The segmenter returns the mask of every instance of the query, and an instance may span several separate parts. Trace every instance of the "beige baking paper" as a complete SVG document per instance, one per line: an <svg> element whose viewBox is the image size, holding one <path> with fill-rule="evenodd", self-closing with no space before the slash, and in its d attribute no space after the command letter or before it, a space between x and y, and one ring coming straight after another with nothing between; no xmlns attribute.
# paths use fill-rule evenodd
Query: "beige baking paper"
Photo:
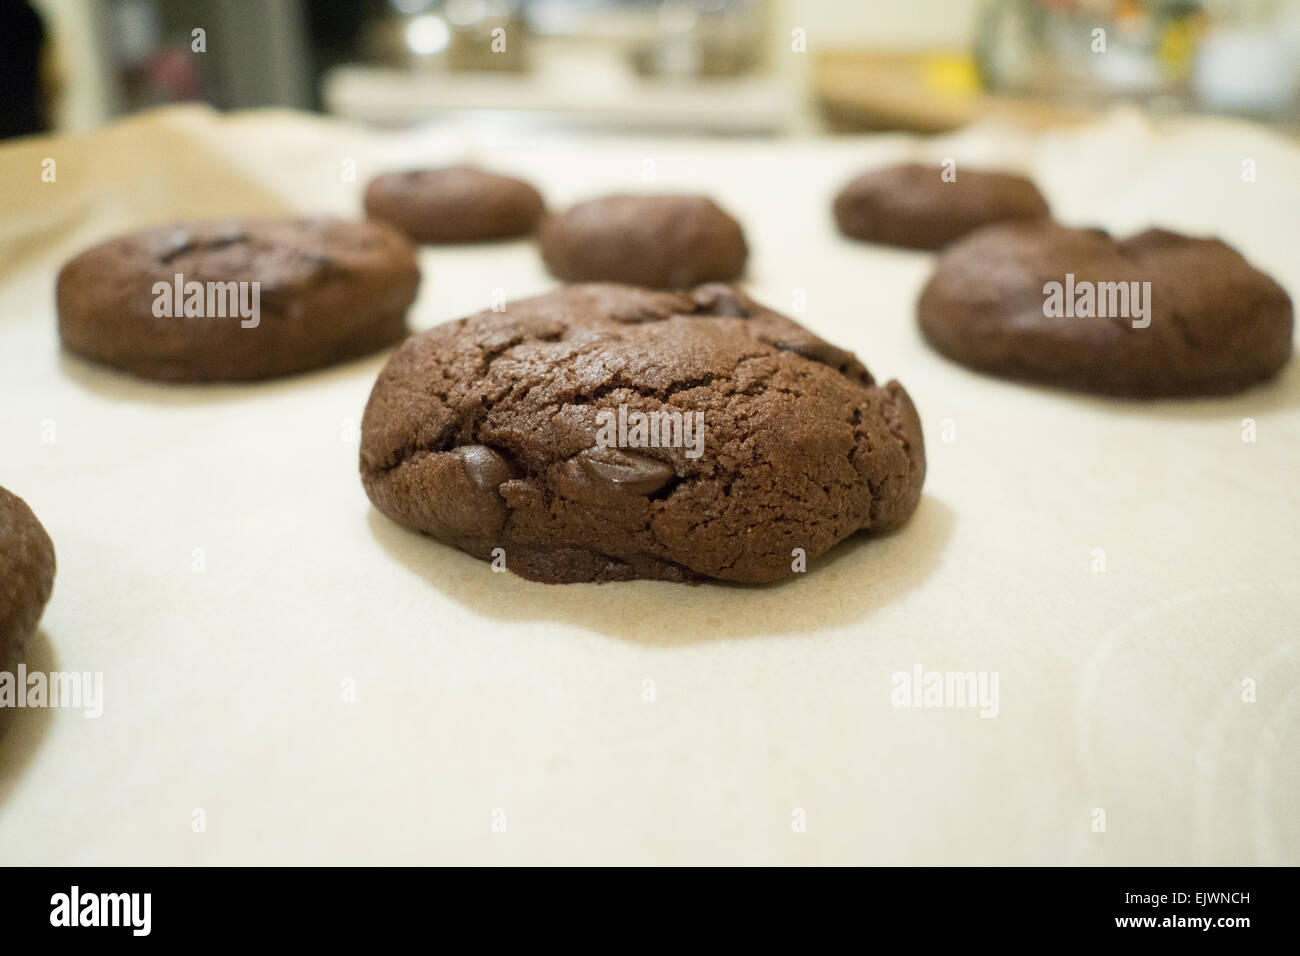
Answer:
<svg viewBox="0 0 1300 956"><path fill-rule="evenodd" d="M1299 368L1235 399L1140 404L1101 400L978 377L923 345L912 312L932 256L851 242L836 235L828 210L833 191L858 169L910 157L1027 169L1040 183L1061 220L1130 232L1152 224L1224 238L1300 297L1300 146L1248 125L1210 120L1156 126L1129 112L1091 126L1037 136L992 126L929 142L903 136L777 142L540 137L525 148L479 126L384 134L279 111L229 116L189 107L141 116L86 137L26 140L0 148L0 483L27 499L56 543L60 571L29 667L103 674L102 717L68 709L23 710L0 746L0 862L13 864L282 863L817 863L1300 864L1300 599L1297 595ZM901 534L843 544L792 582L772 587L532 584L395 526L372 509L357 478L358 420L384 356L293 379L242 387L170 387L144 383L59 353L53 296L56 269L79 249L116 233L185 216L293 213L359 214L361 189L379 170L468 160L530 177L554 206L614 190L707 191L743 220L751 245L750 290L908 387L923 417L930 468L921 508ZM552 287L532 242L421 250L424 283L411 320L418 329ZM996 707L895 707L917 672L982 674Z"/></svg>

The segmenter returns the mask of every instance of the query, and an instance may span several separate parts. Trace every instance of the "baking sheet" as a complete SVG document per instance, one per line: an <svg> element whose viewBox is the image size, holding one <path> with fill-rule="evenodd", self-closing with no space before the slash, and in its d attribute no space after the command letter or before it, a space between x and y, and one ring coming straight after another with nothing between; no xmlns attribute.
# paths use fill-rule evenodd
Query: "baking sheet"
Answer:
<svg viewBox="0 0 1300 956"><path fill-rule="evenodd" d="M1206 120L1158 126L1126 111L1084 128L1033 135L990 125L929 142L901 136L779 142L541 137L526 147L473 127L384 134L281 111L224 116L188 106L147 114L87 136L28 140L0 148L0 483L26 498L56 543L59 573L29 668L103 673L103 716L63 709L23 710L0 744L0 863L59 863L1300 863L1300 670L1296 484L1300 386L1294 362L1274 383L1230 399L1136 405L984 379L942 359L922 344L912 314L931 256L849 242L833 231L828 201L859 168L912 157L1024 168L1038 180L1062 221L1129 232L1152 224L1225 238L1299 297L1300 148L1250 125ZM532 584L395 526L372 510L357 478L358 420L383 357L255 386L170 387L140 382L59 353L52 296L57 266L89 243L172 217L294 212L357 215L366 179L390 167L471 160L534 179L553 206L619 189L707 191L744 221L752 251L748 284L755 297L799 319L909 389L922 416L930 465L923 502L909 526L893 537L842 544L795 581L772 587ZM531 242L421 250L424 281L411 321L419 329L553 286ZM897 708L894 675L917 670L998 674L997 716L968 708ZM41 182L43 159L56 160L57 182Z"/></svg>

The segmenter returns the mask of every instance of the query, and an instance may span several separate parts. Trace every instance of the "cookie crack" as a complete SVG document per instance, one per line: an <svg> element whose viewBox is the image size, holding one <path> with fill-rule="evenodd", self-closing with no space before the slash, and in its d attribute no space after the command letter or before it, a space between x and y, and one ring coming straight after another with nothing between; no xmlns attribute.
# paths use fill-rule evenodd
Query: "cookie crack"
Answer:
<svg viewBox="0 0 1300 956"><path fill-rule="evenodd" d="M159 256L158 261L163 264L169 264L184 255L194 252L205 252L218 250L249 241L249 237L241 232L225 236L220 236L202 240L189 237L175 245Z"/></svg>
<svg viewBox="0 0 1300 956"><path fill-rule="evenodd" d="M508 341L485 346L479 343L475 343L479 351L479 360L477 372L479 378L485 378L489 373L494 362L507 352L513 349L525 341L525 336L520 333L511 337Z"/></svg>

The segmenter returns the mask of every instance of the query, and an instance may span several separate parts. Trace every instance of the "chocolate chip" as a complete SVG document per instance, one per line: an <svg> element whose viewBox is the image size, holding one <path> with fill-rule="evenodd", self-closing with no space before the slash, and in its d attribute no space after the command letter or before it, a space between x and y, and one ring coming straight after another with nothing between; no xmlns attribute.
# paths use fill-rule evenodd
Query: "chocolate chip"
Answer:
<svg viewBox="0 0 1300 956"><path fill-rule="evenodd" d="M466 475L476 486L482 489L495 492L500 485L514 477L514 471L507 459L497 451L488 447L479 445L456 447L451 453L461 460Z"/></svg>
<svg viewBox="0 0 1300 956"><path fill-rule="evenodd" d="M206 239L197 239L189 229L176 229L166 239L165 244L158 256L160 262L167 264L184 255L191 253L219 250L229 246L248 241L247 233L232 225L227 231L216 234Z"/></svg>
<svg viewBox="0 0 1300 956"><path fill-rule="evenodd" d="M509 510L498 488L515 475L508 460L498 452L485 446L473 445L457 447L445 454L435 454L421 460L419 482L433 484L443 489L443 493L426 501L421 527L433 532L468 538L481 538L499 532L508 519Z"/></svg>
<svg viewBox="0 0 1300 956"><path fill-rule="evenodd" d="M210 250L220 249L248 241L248 235L244 232L236 228L214 237L204 247Z"/></svg>
<svg viewBox="0 0 1300 956"><path fill-rule="evenodd" d="M819 341L811 341L802 343L780 342L775 343L776 348L783 351L789 351L808 359L842 371L854 361L851 353L825 342Z"/></svg>
<svg viewBox="0 0 1300 956"><path fill-rule="evenodd" d="M648 496L662 488L676 476L671 464L647 456L609 447L595 447L586 449L577 456L583 470L591 481Z"/></svg>
<svg viewBox="0 0 1300 956"><path fill-rule="evenodd" d="M742 298L730 287L724 284L713 283L697 288L693 293L698 308L711 316L727 318L750 318L750 312Z"/></svg>
<svg viewBox="0 0 1300 956"><path fill-rule="evenodd" d="M158 254L158 260L167 265L182 255L195 249L198 244L187 229L177 229L167 236L164 246Z"/></svg>

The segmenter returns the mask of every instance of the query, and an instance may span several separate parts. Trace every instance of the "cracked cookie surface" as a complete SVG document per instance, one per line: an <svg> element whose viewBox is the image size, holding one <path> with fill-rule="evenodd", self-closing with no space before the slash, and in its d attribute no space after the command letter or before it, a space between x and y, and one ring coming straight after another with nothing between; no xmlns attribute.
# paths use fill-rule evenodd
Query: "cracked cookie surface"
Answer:
<svg viewBox="0 0 1300 956"><path fill-rule="evenodd" d="M416 294L420 277L412 246L404 236L387 224L319 218L181 222L115 238L82 252L63 267L57 281L59 331L64 347L75 354L150 379L174 382L249 381L296 373L356 358L395 344L406 335L405 315ZM203 315L156 315L160 285L174 285L178 274L184 283L198 282L205 289ZM253 282L259 283L256 325L225 308L233 300L213 299L209 289L236 289L241 282L249 304Z"/></svg>
<svg viewBox="0 0 1300 956"><path fill-rule="evenodd" d="M652 578L689 582L709 577L750 584L791 577L795 548L811 561L854 532L889 532L906 521L918 502L926 464L919 421L908 395L896 381L879 386L856 358L726 285L709 285L678 294L605 284L576 285L443 325L412 337L396 351L376 382L363 418L360 467L365 489L378 509L392 519L487 560L502 548L507 568L527 578L554 583ZM701 422L694 445L670 427L659 431L657 446L631 428L612 445L602 428L635 412L660 422Z"/></svg>
<svg viewBox="0 0 1300 956"><path fill-rule="evenodd" d="M1273 377L1290 359L1293 317L1291 300L1280 286L1220 240L1193 238L1155 228L1121 241L1098 229L1073 229L1047 222L989 226L949 247L938 257L935 270L918 301L918 319L923 336L939 352L976 370L1008 378L1121 397L1147 398L1229 394ZM1104 283L1128 284L1128 307L1118 288L1106 290L1107 309L1129 315L1045 315L1049 283L1065 286L1068 275L1071 288L1101 290ZM1098 312L1103 295L1096 291L1090 312ZM1139 296L1149 313L1135 318Z"/></svg>

